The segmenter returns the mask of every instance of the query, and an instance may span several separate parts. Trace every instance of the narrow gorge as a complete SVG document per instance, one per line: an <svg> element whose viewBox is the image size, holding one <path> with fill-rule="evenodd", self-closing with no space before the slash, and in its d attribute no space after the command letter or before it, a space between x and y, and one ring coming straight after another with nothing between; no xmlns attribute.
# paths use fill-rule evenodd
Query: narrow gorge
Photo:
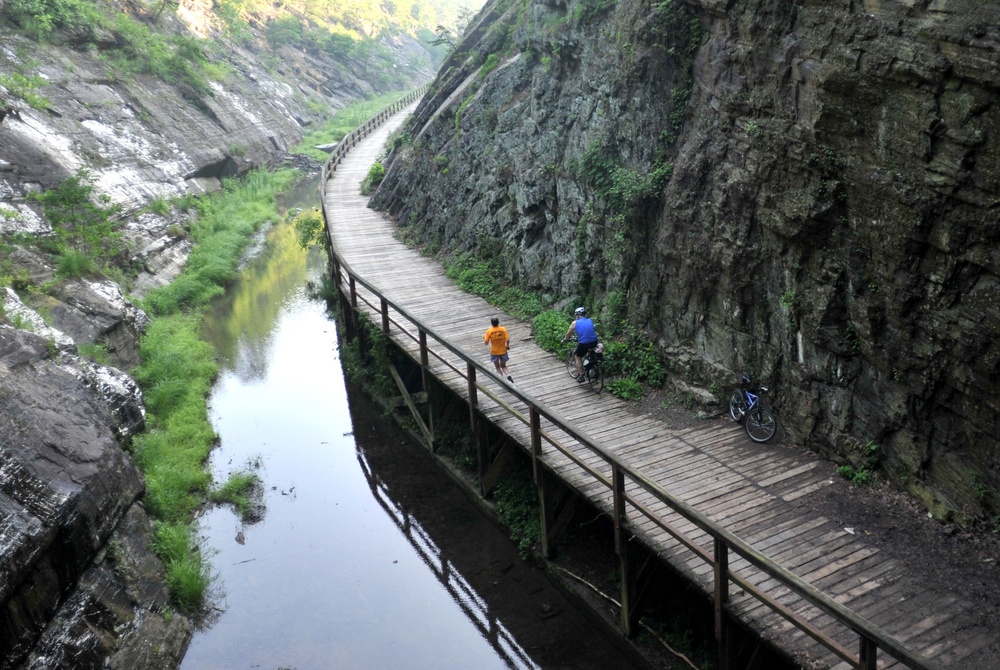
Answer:
<svg viewBox="0 0 1000 670"><path fill-rule="evenodd" d="M458 36L442 28L424 3L384 3L410 17L404 27L352 12L349 29L317 30L305 18L314 4L250 9L252 1L108 3L111 20L94 22L91 1L0 0L0 525L0 669L65 667L176 668L191 637L192 622L171 603L144 498L148 485L127 449L146 427L142 393L130 374L141 361L138 344L149 321L141 300L180 275L192 248L190 203L255 169L319 165L295 149L320 123L350 103L432 82L415 114L390 144L372 206L391 214L405 239L447 262L472 257L559 311L586 303L612 338L644 342L668 368L664 393L679 403L713 403L745 372L769 383L785 439L841 466L872 472L919 500L929 516L983 534L1000 529L1000 312L996 223L1000 200L1000 4L994 0L489 0ZM112 217L124 241L114 273L66 273L52 249L60 230L40 198L67 185L84 190L87 202ZM434 51L452 47L439 69Z"/></svg>

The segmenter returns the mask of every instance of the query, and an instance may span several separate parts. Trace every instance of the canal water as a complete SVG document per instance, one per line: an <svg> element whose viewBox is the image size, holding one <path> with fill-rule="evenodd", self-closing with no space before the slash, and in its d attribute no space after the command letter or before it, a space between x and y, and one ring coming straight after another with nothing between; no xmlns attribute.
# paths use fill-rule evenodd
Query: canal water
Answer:
<svg viewBox="0 0 1000 670"><path fill-rule="evenodd" d="M510 541L465 496L422 449L385 419L366 397L346 383L338 355L336 324L307 286L318 283L327 263L321 250L302 251L290 223L272 229L240 281L207 317L205 331L221 352L220 374L210 400L211 420L221 440L210 461L217 482L233 471L254 470L263 481L265 509L261 520L246 524L229 508L214 509L200 518L199 531L211 555L213 614L194 637L181 669L355 669L634 668L617 646L617 641L561 596L542 571L521 561ZM317 198L313 184L296 197L312 205Z"/></svg>

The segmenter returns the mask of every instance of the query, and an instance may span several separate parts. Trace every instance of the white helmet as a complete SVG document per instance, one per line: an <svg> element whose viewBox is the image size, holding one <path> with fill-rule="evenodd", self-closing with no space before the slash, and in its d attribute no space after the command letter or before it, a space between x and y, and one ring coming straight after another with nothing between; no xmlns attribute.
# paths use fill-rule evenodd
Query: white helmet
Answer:
<svg viewBox="0 0 1000 670"><path fill-rule="evenodd" d="M586 311L584 307L580 306L581 307L577 307L575 311L575 315L580 316L581 316L585 315Z"/></svg>

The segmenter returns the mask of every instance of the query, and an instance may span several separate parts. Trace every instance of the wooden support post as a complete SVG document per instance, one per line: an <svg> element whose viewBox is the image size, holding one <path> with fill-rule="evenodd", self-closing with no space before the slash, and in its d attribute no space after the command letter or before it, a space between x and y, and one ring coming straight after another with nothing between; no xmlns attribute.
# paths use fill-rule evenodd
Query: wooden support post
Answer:
<svg viewBox="0 0 1000 670"><path fill-rule="evenodd" d="M632 637L636 631L635 625L636 618L633 610L636 590L635 578L629 561L628 540L624 526L627 519L625 504L625 495L624 474L616 464L612 464L612 481L614 536L615 547L619 560L620 594L621 603L620 618L620 624L623 634L627 637Z"/></svg>
<svg viewBox="0 0 1000 670"><path fill-rule="evenodd" d="M427 335L425 331L419 330L419 337L421 374L421 384L422 390L426 393L427 411L427 425L430 435L430 451L435 452L434 402L430 387L429 354L427 343Z"/></svg>
<svg viewBox="0 0 1000 670"><path fill-rule="evenodd" d="M422 390L428 391L429 371L429 352L427 344L427 334L422 328L419 332L419 342Z"/></svg>
<svg viewBox="0 0 1000 670"><path fill-rule="evenodd" d="M859 670L877 670L877 665L878 648L876 643L864 634L860 633L860 640L859 661L858 666Z"/></svg>
<svg viewBox="0 0 1000 670"><path fill-rule="evenodd" d="M353 276L349 276L349 282L350 303L356 319L358 310L358 299L356 285L356 281Z"/></svg>
<svg viewBox="0 0 1000 670"><path fill-rule="evenodd" d="M533 480L537 487L539 483L542 475L541 469L540 458L542 450L541 444L540 415L535 405L529 406L530 426L530 434Z"/></svg>
<svg viewBox="0 0 1000 670"><path fill-rule="evenodd" d="M538 493L541 548L541 554L546 559L552 559L555 554L555 544L552 532L556 516L556 497L555 484L549 480L544 471L539 470L538 476L536 480L536 488Z"/></svg>
<svg viewBox="0 0 1000 670"><path fill-rule="evenodd" d="M389 367L389 371L401 394L404 403L409 410L421 433L425 441L430 445L431 441L430 431L424 422L414 402L413 398L406 387L394 364L390 362Z"/></svg>
<svg viewBox="0 0 1000 670"><path fill-rule="evenodd" d="M467 378L469 399L470 419L470 428L475 434L476 428L476 408L478 404L476 381L476 369L471 362L467 364Z"/></svg>
<svg viewBox="0 0 1000 670"><path fill-rule="evenodd" d="M343 316L343 320L345 332L345 336L348 341L354 341L356 334L353 322L354 316L348 299L342 289L338 288L337 293L341 312Z"/></svg>
<svg viewBox="0 0 1000 670"><path fill-rule="evenodd" d="M389 329L390 321L389 323L388 303L385 298L380 298L380 306L382 329L383 334L389 335Z"/></svg>
<svg viewBox="0 0 1000 670"><path fill-rule="evenodd" d="M715 634L718 646L719 656L719 670L729 670L729 652L728 648L729 636L728 625L726 617L725 606L729 599L728 556L728 547L722 539L715 537L714 542L714 595L715 617Z"/></svg>

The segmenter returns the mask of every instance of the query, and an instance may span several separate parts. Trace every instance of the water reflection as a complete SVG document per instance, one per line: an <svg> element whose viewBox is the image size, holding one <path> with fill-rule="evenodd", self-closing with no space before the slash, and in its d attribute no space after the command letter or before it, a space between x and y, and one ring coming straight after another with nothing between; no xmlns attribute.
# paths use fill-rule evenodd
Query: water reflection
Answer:
<svg viewBox="0 0 1000 670"><path fill-rule="evenodd" d="M363 452L359 450L359 461L373 495L428 567L483 636L493 647L510 668L535 669L539 667L532 661L485 601L447 558L418 520L395 501L386 485L369 465Z"/></svg>
<svg viewBox="0 0 1000 670"><path fill-rule="evenodd" d="M244 527L228 508L211 511L200 522L206 546L213 547L218 616L212 627L196 634L181 668L503 668L512 667L494 648L372 495L370 485L358 462L343 375L337 355L335 324L328 319L323 304L306 295L306 279L319 279L324 266L322 256L307 256L297 248L290 224L272 230L264 253L248 267L241 283L211 315L206 330L226 354L211 400L211 417L222 442L211 458L217 480L232 470L254 465L265 483L267 512L262 522Z"/></svg>
<svg viewBox="0 0 1000 670"><path fill-rule="evenodd" d="M311 265L321 266L323 252L316 247L308 252L298 244L294 227L283 223L269 231L262 249L254 260L243 269L240 281L228 291L225 299L219 301L205 317L203 329L206 337L218 347L221 364L231 370L244 382L259 381L265 378L272 344L273 329L281 311L306 283L307 255L312 254Z"/></svg>
<svg viewBox="0 0 1000 670"><path fill-rule="evenodd" d="M197 632L180 668L186 670L230 668L304 669L428 668L448 670L554 667L593 668L632 668L582 614L567 604L541 571L520 562L510 542L489 523L418 446L409 443L362 394L349 394L338 357L335 324L327 317L324 304L308 295L305 285L320 279L326 263L321 253L307 254L298 248L291 225L282 223L269 233L264 252L247 267L242 280L206 319L206 332L225 355L211 399L211 420L222 441L210 460L217 481L235 469L256 468L264 482L266 511L262 521L246 527L227 509L212 510L199 521L205 547L211 547L217 612L210 628Z"/></svg>

